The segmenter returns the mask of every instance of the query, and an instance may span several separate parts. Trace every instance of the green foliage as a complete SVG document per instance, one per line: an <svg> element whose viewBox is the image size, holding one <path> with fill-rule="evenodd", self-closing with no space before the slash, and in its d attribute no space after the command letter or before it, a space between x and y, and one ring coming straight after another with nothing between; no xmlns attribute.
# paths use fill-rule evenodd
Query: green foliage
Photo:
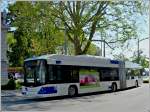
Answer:
<svg viewBox="0 0 150 112"><path fill-rule="evenodd" d="M113 55L114 57L114 59L119 60L125 61L129 61L129 60L124 54L120 54L118 55Z"/></svg>
<svg viewBox="0 0 150 112"><path fill-rule="evenodd" d="M54 8L50 9L52 10L52 15L57 18L64 27L66 27L69 40L74 44L75 54L86 54L90 46L92 38L94 37L95 32L99 32L103 35L102 36L101 38L105 39L108 43L114 43L119 42L120 45L123 45L126 41L137 37L136 24L136 15L141 14L147 9L142 7L144 7L148 6L146 1L122 1L118 2L102 1L68 1L66 2L58 2L54 4ZM117 44L113 46L120 46ZM60 26L55 25L58 27Z"/></svg>
<svg viewBox="0 0 150 112"><path fill-rule="evenodd" d="M7 88L10 89L14 90L16 88L16 84L14 80L12 79L10 79L7 85Z"/></svg>
<svg viewBox="0 0 150 112"><path fill-rule="evenodd" d="M10 12L8 15L11 25L12 26L17 28L15 32L13 38L9 33L7 41L10 49L7 54L9 59L10 65L11 66L22 66L23 64L23 60L28 57L41 55L44 54L49 54L57 52L55 50L57 46L61 46L63 42L63 39L64 35L63 31L58 31L60 30L56 29L52 21L51 20L51 14L49 11L50 5L47 4L47 2L35 2L35 4L34 4L31 2L17 2L14 4L9 6L9 10Z"/></svg>
<svg viewBox="0 0 150 112"><path fill-rule="evenodd" d="M6 40L7 44L10 45L11 45L16 43L16 39L15 41L13 33L7 33Z"/></svg>
<svg viewBox="0 0 150 112"><path fill-rule="evenodd" d="M133 56L132 59L133 62L138 63L144 68L149 68L149 59L145 57L147 56L144 56L140 55L139 58L137 56Z"/></svg>
<svg viewBox="0 0 150 112"><path fill-rule="evenodd" d="M4 90L10 90L21 89L21 88L23 84L23 83L18 80L10 79L6 85L1 86L1 89Z"/></svg>
<svg viewBox="0 0 150 112"><path fill-rule="evenodd" d="M21 89L21 88L23 84L23 83L18 80L15 81L16 87L16 89Z"/></svg>
<svg viewBox="0 0 150 112"><path fill-rule="evenodd" d="M96 45L92 44L91 44L87 52L87 54L93 55L97 55L97 50Z"/></svg>

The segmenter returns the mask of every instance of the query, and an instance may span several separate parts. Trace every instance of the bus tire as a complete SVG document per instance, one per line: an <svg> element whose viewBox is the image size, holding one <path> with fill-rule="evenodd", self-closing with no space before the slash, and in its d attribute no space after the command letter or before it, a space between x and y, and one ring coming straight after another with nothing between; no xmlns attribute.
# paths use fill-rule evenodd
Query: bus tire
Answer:
<svg viewBox="0 0 150 112"><path fill-rule="evenodd" d="M112 84L111 88L112 92L116 92L117 90L117 84L116 83L112 83Z"/></svg>
<svg viewBox="0 0 150 112"><path fill-rule="evenodd" d="M78 93L77 87L74 85L73 85L69 87L68 90L68 95L71 97L76 96Z"/></svg>
<svg viewBox="0 0 150 112"><path fill-rule="evenodd" d="M135 87L136 87L140 86L138 85L138 81L136 79L135 83Z"/></svg>

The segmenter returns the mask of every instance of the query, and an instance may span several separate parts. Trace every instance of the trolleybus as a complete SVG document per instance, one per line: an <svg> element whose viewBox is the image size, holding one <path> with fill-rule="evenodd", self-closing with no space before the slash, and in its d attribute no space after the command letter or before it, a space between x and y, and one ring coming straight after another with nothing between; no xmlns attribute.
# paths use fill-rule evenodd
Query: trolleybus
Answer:
<svg viewBox="0 0 150 112"><path fill-rule="evenodd" d="M78 94L95 92L111 90L112 91L116 91L120 89L124 89L130 87L136 86L137 88L141 83L140 72L141 66L135 63L129 62L125 62L117 60L113 60L111 59L98 56L84 55L73 56L61 55L52 54L50 55L43 55L38 57L30 58L26 59L24 62L24 72L25 70L24 79L24 85L22 88L22 94L27 96L36 97L46 97L61 96L65 95L74 96Z"/></svg>

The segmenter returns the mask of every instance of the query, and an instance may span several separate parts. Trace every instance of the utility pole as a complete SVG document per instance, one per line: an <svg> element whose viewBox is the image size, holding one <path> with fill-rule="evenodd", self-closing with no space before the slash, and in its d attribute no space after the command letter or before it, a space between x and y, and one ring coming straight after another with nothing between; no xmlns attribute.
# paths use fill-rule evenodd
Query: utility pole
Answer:
<svg viewBox="0 0 150 112"><path fill-rule="evenodd" d="M103 40L103 55L105 58L105 40Z"/></svg>
<svg viewBox="0 0 150 112"><path fill-rule="evenodd" d="M139 63L140 54L139 51L139 44L140 40L138 38L138 43L137 48L138 46L137 50L138 48L137 52L138 62Z"/></svg>
<svg viewBox="0 0 150 112"><path fill-rule="evenodd" d="M98 41L103 42L103 55L105 58L105 47L106 49L105 44L106 44L112 49L114 50L114 48L113 48L108 44L109 43L104 40L90 40L93 41ZM101 43L101 47L102 49L102 45Z"/></svg>
<svg viewBox="0 0 150 112"><path fill-rule="evenodd" d="M140 42L144 40L149 39L149 37L145 38L144 38L140 40L141 39L138 39L137 44L137 56L138 60L137 60L139 64L140 58L140 47L139 49L140 45Z"/></svg>
<svg viewBox="0 0 150 112"><path fill-rule="evenodd" d="M102 50L103 42L101 40L101 52L100 56L102 56Z"/></svg>
<svg viewBox="0 0 150 112"><path fill-rule="evenodd" d="M64 41L64 45L65 55L67 55L67 42L66 31L66 27L65 25L65 30Z"/></svg>

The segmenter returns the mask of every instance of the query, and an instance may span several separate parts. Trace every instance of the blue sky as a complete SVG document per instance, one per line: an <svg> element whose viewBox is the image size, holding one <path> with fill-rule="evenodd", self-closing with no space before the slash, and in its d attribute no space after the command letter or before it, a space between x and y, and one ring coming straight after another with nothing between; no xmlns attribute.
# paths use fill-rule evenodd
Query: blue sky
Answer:
<svg viewBox="0 0 150 112"><path fill-rule="evenodd" d="M138 38L140 38L140 39L149 37L149 15L145 15L141 16L137 15L136 19L137 23L137 26ZM133 56L133 52L136 51L137 51L137 40L131 40L130 43L131 50L125 49L124 48L124 52L123 54L127 56L125 57L129 57L128 58L132 56ZM147 55L145 56L149 57L149 40L147 40L149 39L145 40L141 42L140 43L140 48L143 52L143 55ZM3 11L1 10L6 9L7 6L8 8L8 2L6 1L9 1L14 2L15 0L2 0L0 6L0 10ZM106 57L112 57L112 58L114 57L110 54L111 50L109 47L108 48L106 44ZM120 49L114 49L116 50L112 53L117 54L123 53L122 52L122 50ZM95 42L96 45L100 47L100 43L99 42Z"/></svg>

